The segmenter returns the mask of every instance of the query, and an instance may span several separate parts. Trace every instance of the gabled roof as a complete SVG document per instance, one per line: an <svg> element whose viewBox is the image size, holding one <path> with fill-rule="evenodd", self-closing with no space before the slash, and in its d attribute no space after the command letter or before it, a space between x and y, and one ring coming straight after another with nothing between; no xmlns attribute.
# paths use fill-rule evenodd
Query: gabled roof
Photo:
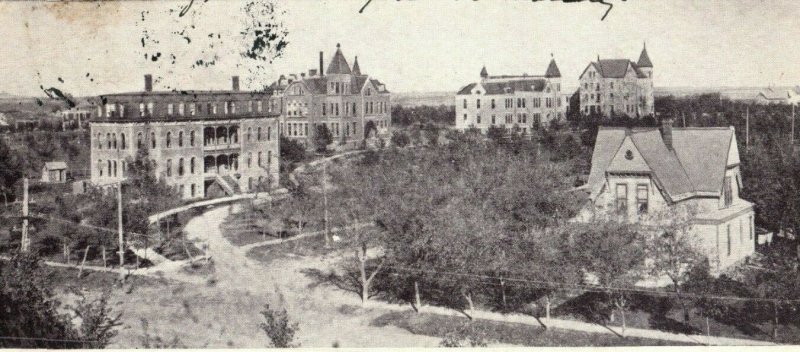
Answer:
<svg viewBox="0 0 800 352"><path fill-rule="evenodd" d="M547 78L556 78L561 77L561 75L556 63L554 59L551 59L551 61L546 71L545 76Z"/></svg>
<svg viewBox="0 0 800 352"><path fill-rule="evenodd" d="M471 83L463 87L458 91L457 95L467 95L471 94L472 89L478 84L476 83Z"/></svg>
<svg viewBox="0 0 800 352"><path fill-rule="evenodd" d="M354 60L354 63L352 69L352 74L357 75L361 75L360 67L358 63L358 57L356 56Z"/></svg>
<svg viewBox="0 0 800 352"><path fill-rule="evenodd" d="M65 162L61 161L55 161L51 162L45 162L45 163L44 167L49 170L60 170L67 169L67 165Z"/></svg>
<svg viewBox="0 0 800 352"><path fill-rule="evenodd" d="M312 94L326 94L328 81L327 77L323 76L322 77L316 76L318 77L310 77L295 81L291 84L304 84L309 92ZM377 87L383 83L375 79L369 79L369 75L351 75L351 82L350 86L351 94L360 94L365 84L369 81ZM388 92L385 88L381 93Z"/></svg>
<svg viewBox="0 0 800 352"><path fill-rule="evenodd" d="M653 66L646 49L646 45L645 44L638 60L637 65L640 67L652 68Z"/></svg>
<svg viewBox="0 0 800 352"><path fill-rule="evenodd" d="M337 50L328 67L325 74L351 74L352 72L344 56L341 51L339 44L337 44Z"/></svg>
<svg viewBox="0 0 800 352"><path fill-rule="evenodd" d="M516 92L539 92L544 91L547 81L542 78L525 78L523 79L513 79L502 81L498 81L494 82L490 81L485 81L481 83L485 90L485 95L491 95L512 94ZM469 95L477 83L472 83L460 89L457 95Z"/></svg>
<svg viewBox="0 0 800 352"><path fill-rule="evenodd" d="M624 78L627 73L628 65L631 66L638 78L647 78L647 75L644 74L636 63L626 59L610 59L606 60L599 60L599 62L591 62L584 70L579 77L582 77L589 68L590 67L594 66L598 73L604 78Z"/></svg>
<svg viewBox="0 0 800 352"><path fill-rule="evenodd" d="M370 79L370 81L373 85L380 93L385 93L389 91L387 89L386 91L385 85L378 80L376 79Z"/></svg>
<svg viewBox="0 0 800 352"><path fill-rule="evenodd" d="M767 88L758 93L766 99L771 100L784 100L788 98L788 92L781 91L772 89L773 88Z"/></svg>
<svg viewBox="0 0 800 352"><path fill-rule="evenodd" d="M611 128L601 127L597 136L597 140L592 157L592 165L587 185L591 192L590 199L595 199L602 189L606 179L606 172L610 164L626 137L630 136L633 143L650 169L651 176L661 190L673 201L690 197L699 193L719 195L728 161L728 154L734 139L734 132L732 128L672 128L672 152L666 147L661 133L657 128L639 129Z"/></svg>

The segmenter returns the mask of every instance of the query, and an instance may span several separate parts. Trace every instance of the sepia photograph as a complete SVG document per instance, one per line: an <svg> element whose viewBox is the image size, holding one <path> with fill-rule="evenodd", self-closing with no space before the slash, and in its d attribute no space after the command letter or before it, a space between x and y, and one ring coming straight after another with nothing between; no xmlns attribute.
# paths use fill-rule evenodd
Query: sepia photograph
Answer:
<svg viewBox="0 0 800 352"><path fill-rule="evenodd" d="M800 136L795 118L800 102L800 2L793 0L553 0L142 0L0 1L0 193L0 349L63 349L468 348L689 347L793 346L800 343Z"/></svg>

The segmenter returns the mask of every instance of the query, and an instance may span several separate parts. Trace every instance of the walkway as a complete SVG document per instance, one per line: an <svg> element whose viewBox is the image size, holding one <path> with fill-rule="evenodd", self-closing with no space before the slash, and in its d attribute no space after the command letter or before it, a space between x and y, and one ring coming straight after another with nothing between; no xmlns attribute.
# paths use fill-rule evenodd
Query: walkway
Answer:
<svg viewBox="0 0 800 352"><path fill-rule="evenodd" d="M289 179L294 185L298 185L298 182L296 178L296 174L300 173L304 173L306 169L310 167L314 167L320 164L329 162L338 159L346 157L360 154L366 152L366 150L355 150L346 152L319 159L300 165L289 174Z"/></svg>
<svg viewBox="0 0 800 352"><path fill-rule="evenodd" d="M285 307L291 319L301 324L296 339L303 347L329 347L335 342L342 347L436 347L441 340L440 338L412 334L406 330L392 326L382 327L369 326L373 319L382 314L381 311L368 311L348 314L342 312L342 306L348 305L359 306L361 302L353 295L324 286L308 287L312 282L302 271L311 268L327 269L332 264L320 258L307 258L295 260L276 260L266 266L245 256L246 251L231 244L221 233L220 226L229 213L239 210L238 204L210 210L188 222L185 228L188 238L204 241L208 245L207 253L214 259L216 286L225 290L247 292L248 296L267 296L271 305Z"/></svg>

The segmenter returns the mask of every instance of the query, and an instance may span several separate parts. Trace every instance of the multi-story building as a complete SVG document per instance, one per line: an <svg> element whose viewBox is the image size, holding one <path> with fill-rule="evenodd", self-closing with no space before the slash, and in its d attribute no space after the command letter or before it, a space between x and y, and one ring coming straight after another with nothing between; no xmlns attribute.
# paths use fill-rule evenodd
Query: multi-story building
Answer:
<svg viewBox="0 0 800 352"><path fill-rule="evenodd" d="M599 59L589 64L580 76L579 80L580 108L584 115L598 114L607 117L623 114L632 117L646 116L654 114L653 80L653 65L644 46L637 63L627 59Z"/></svg>
<svg viewBox="0 0 800 352"><path fill-rule="evenodd" d="M590 221L596 218L618 217L660 231L670 228L679 228L689 236L687 241L706 253L714 270L721 270L754 253L755 249L753 204L739 197L744 187L736 138L733 127L687 128L672 128L672 120L666 119L661 131L656 128L629 129L600 127L592 156L591 169L586 189L589 193L589 204L578 216L577 221Z"/></svg>
<svg viewBox="0 0 800 352"><path fill-rule="evenodd" d="M362 73L356 56L351 69L338 44L336 52L323 74L323 52L319 58L319 70L309 70L308 75L301 74L299 78L290 75L290 82L284 87L277 81L276 85L282 87L282 97L283 110L280 121L280 134L297 141L310 148L314 147L313 137L318 125L325 124L333 136L332 147L357 148L365 140L371 137L388 139L391 127L391 96L384 84L368 75Z"/></svg>
<svg viewBox="0 0 800 352"><path fill-rule="evenodd" d="M270 110L275 98L270 92L256 92L240 91L238 77L233 77L231 91L152 91L152 77L145 74L145 90L140 92L109 94L98 97L97 115L91 123L91 184L102 186L118 182L126 178L127 165L134 159L140 150L146 150L150 159L155 161L157 176L178 189L185 199L205 197L211 189L220 189L229 194L267 188L278 184L279 164L278 112Z"/></svg>
<svg viewBox="0 0 800 352"><path fill-rule="evenodd" d="M551 59L544 76L518 75L510 75L490 76L485 66L480 73L481 81L468 84L459 90L455 97L456 115L456 128L462 130L473 128L486 132L490 126L509 128L517 127L521 131L526 133L547 125L550 121L565 118L566 110L568 106L568 98L561 93L561 75L554 59Z"/></svg>

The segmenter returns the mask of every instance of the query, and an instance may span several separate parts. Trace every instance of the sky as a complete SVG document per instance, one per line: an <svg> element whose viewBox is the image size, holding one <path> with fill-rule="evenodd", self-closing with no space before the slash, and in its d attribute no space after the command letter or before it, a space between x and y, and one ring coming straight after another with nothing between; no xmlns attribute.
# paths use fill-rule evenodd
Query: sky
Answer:
<svg viewBox="0 0 800 352"><path fill-rule="evenodd" d="M715 0L707 1L607 0L615 6L602 21L606 8L603 4L512 0L374 0L360 13L367 0L276 0L274 21L287 31L288 44L280 57L262 63L239 55L249 45L242 33L253 22L243 9L246 2L229 0L159 1L47 3L43 2L0 2L0 30L5 48L0 51L0 93L43 96L42 88L54 87L77 96L143 90L143 75L150 72L156 78L155 89L229 89L231 75L242 75L243 89L254 89L271 82L281 74L306 72L317 68L319 51L324 51L325 67L339 44L350 64L356 54L362 71L382 81L391 92L453 91L479 79L479 71L484 64L490 74L543 74L552 55L561 70L563 87L577 87L577 78L591 60L621 58L637 60L645 41L654 69L654 84L658 87L783 86L800 84L800 24L800 0ZM197 65L198 58L214 65ZM185 16L178 15L191 2ZM155 62L151 56L162 53Z"/></svg>

